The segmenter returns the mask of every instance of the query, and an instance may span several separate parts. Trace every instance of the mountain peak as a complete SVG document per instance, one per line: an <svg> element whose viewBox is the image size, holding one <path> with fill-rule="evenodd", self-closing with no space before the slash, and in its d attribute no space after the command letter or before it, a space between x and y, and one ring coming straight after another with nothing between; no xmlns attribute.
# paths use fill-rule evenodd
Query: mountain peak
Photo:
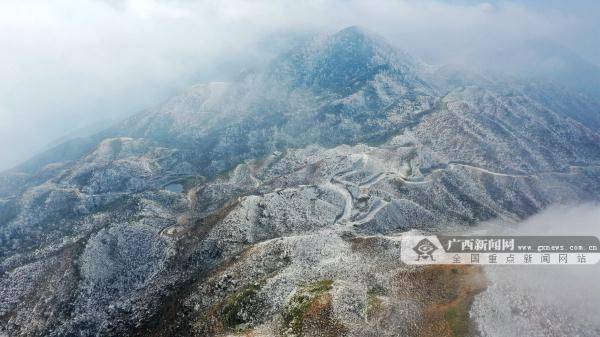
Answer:
<svg viewBox="0 0 600 337"><path fill-rule="evenodd" d="M412 57L398 50L379 37L369 33L359 26L350 26L330 35L323 37L319 37L290 50L276 58L271 67L271 72L275 74L278 78L295 86L308 87L340 94L347 94L353 91L362 84L374 79L378 75L384 72L404 79L408 73L412 73L415 63Z"/></svg>
<svg viewBox="0 0 600 337"><path fill-rule="evenodd" d="M369 33L363 28L359 26L349 26L333 34L334 37L343 38L363 38L367 39L369 38L373 38L374 36Z"/></svg>
<svg viewBox="0 0 600 337"><path fill-rule="evenodd" d="M396 52L392 46L388 44L382 39L368 33L364 30L357 26L350 26L326 38L323 48L325 52L335 53L335 57L342 56L348 58L360 58L367 63L378 54L384 54L381 56L390 56Z"/></svg>

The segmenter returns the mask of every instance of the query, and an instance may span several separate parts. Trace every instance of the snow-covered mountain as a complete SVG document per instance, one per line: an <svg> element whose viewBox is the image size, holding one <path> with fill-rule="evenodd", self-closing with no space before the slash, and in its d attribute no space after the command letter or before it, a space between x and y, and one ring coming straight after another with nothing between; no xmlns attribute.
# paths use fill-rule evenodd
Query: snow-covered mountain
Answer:
<svg viewBox="0 0 600 337"><path fill-rule="evenodd" d="M243 331L257 335L351 336L452 335L452 323L437 319L431 308L457 298L442 288L425 295L417 285L431 281L430 271L403 265L399 259L398 234L413 229L437 232L463 229L491 218L509 225L554 204L600 199L600 100L551 83L503 81L453 67L431 67L362 30L352 26L330 36L319 37L288 50L272 60L267 67L236 82L199 84L158 107L141 113L99 134L65 143L0 176L0 335L18 336L228 335ZM433 275L451 283L442 270ZM467 288L461 301L476 292ZM460 269L467 277L478 271Z"/></svg>

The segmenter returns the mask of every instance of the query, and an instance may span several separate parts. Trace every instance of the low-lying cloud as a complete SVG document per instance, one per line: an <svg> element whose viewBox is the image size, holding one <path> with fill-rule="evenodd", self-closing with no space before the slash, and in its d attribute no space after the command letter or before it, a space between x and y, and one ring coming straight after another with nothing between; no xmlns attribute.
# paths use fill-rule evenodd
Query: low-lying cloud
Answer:
<svg viewBox="0 0 600 337"><path fill-rule="evenodd" d="M10 167L39 151L55 139L73 134L76 130L96 125L101 121L117 119L156 104L190 84L224 76L237 65L265 60L265 55L256 46L274 46L273 37L289 31L314 31L331 32L350 25L360 25L383 36L402 48L433 63L463 61L482 49L504 48L531 39L548 39L569 47L597 64L599 23L591 13L600 8L595 2L585 1L575 5L552 1L530 6L513 2L441 1L421 1L415 2L380 0L369 1L347 0L274 1L94 0L59 0L50 2L41 0L7 0L0 3L0 118L0 170Z"/></svg>
<svg viewBox="0 0 600 337"><path fill-rule="evenodd" d="M596 336L600 331L600 317L597 313L597 304L600 300L600 265L588 265L582 266L570 265L528 266L524 265L512 266L486 266L485 273L490 283L487 289L476 297L471 310L471 315L483 336ZM600 204L586 204L576 206L554 205L513 227L512 234L541 236L548 235L592 235L600 237Z"/></svg>

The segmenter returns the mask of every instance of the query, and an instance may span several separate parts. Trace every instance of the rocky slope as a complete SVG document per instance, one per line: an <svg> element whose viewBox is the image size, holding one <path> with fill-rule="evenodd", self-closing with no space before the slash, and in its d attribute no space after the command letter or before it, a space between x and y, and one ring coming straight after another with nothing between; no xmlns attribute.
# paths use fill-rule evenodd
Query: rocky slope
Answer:
<svg viewBox="0 0 600 337"><path fill-rule="evenodd" d="M12 336L208 336L246 333L251 335L330 336L466 335L478 332L467 320L472 297L484 287L480 269L417 268L404 265L399 260L401 233L411 230L438 232L467 229L481 221L495 219L508 225L556 203L596 200L600 197L600 138L597 99L570 94L568 89L547 85L494 81L453 70L428 66L353 26L331 36L318 38L280 55L262 72L251 74L239 82L201 84L161 105L90 138L68 142L0 176L0 335Z"/></svg>

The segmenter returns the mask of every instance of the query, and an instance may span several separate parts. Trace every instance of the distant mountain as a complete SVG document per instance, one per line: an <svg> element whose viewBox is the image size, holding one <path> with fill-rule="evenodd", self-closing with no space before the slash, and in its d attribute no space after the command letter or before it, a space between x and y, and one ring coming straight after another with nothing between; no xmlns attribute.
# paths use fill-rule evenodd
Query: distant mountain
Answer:
<svg viewBox="0 0 600 337"><path fill-rule="evenodd" d="M471 58L477 60L494 60L490 62L477 65L492 75L499 78L511 78L517 81L535 82L546 85L550 84L557 85L578 95L585 95L597 99L600 94L600 67L580 56L568 48L545 39L528 39L497 50L489 50L483 49L476 52Z"/></svg>
<svg viewBox="0 0 600 337"><path fill-rule="evenodd" d="M444 288L425 297L417 284L432 281L425 270L405 267L399 260L398 236L412 229L435 232L461 230L491 218L509 225L554 204L600 199L600 99L551 82L510 81L449 66L431 67L359 28L350 27L330 36L315 37L276 56L266 67L235 82L199 84L158 107L143 112L93 136L64 143L0 177L0 336L142 336L226 335L244 332L262 335L394 336L449 331L441 319L420 320L447 297Z"/></svg>

